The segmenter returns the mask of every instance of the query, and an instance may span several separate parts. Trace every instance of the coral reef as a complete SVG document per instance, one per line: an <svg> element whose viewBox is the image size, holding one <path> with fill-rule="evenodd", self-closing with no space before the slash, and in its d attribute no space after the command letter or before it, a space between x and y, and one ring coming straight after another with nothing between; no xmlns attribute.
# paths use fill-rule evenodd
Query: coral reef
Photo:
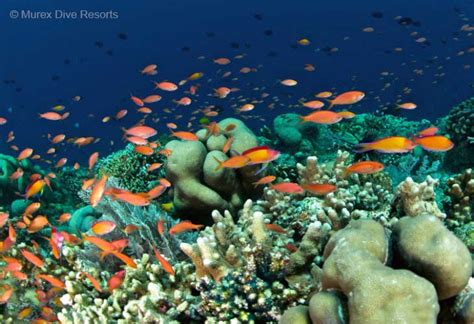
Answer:
<svg viewBox="0 0 474 324"><path fill-rule="evenodd" d="M452 108L447 118L446 124L448 133L451 135L453 142L457 145L447 154L444 166L447 169L455 172L464 169L474 167L474 145L471 138L474 137L474 97L464 101Z"/></svg>
<svg viewBox="0 0 474 324"><path fill-rule="evenodd" d="M474 222L473 216L474 210L474 177L471 169L467 169L465 172L450 178L447 181L448 188L446 194L450 199L444 204L447 211L447 224L451 227L456 227L465 224Z"/></svg>
<svg viewBox="0 0 474 324"><path fill-rule="evenodd" d="M256 191L251 183L259 179L254 174L258 167L250 166L236 170L224 168L218 170L218 164L216 160L223 161L229 158L222 150L224 145L228 138L233 138L229 153L231 155L239 154L248 149L257 146L257 137L239 119L229 118L221 121L217 125L221 131L218 135L212 135L205 129L198 131L197 135L200 141L182 141L174 140L169 142L165 147L172 152L166 163L166 177L174 184L174 192L173 201L177 211L183 214L193 215L197 214L208 215L213 209L235 211L241 207L246 198L251 197ZM201 219L198 221L209 223L210 219Z"/></svg>

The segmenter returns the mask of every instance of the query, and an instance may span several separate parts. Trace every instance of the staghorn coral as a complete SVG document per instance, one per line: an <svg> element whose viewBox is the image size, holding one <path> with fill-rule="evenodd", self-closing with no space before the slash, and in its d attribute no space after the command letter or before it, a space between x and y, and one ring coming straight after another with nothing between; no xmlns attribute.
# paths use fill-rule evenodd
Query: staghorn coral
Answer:
<svg viewBox="0 0 474 324"><path fill-rule="evenodd" d="M442 220L447 216L439 208L436 201L435 188L440 182L429 175L424 182L418 183L414 182L412 178L409 177L398 186L396 194L395 202L398 214L402 216L407 215L413 217L423 215L434 215Z"/></svg>

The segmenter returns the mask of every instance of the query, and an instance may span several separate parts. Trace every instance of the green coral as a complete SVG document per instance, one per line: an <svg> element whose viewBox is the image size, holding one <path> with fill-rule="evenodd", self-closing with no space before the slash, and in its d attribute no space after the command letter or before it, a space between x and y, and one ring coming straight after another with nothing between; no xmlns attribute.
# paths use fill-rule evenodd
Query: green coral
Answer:
<svg viewBox="0 0 474 324"><path fill-rule="evenodd" d="M134 151L134 146L130 144L123 149L113 153L106 157L98 161L96 168L99 172L99 175L104 174L115 177L119 179L119 185L124 188L133 192L144 192L150 190L161 176L161 171L148 172L147 169L152 163L163 163L165 158L161 155L155 154L148 156L143 155Z"/></svg>

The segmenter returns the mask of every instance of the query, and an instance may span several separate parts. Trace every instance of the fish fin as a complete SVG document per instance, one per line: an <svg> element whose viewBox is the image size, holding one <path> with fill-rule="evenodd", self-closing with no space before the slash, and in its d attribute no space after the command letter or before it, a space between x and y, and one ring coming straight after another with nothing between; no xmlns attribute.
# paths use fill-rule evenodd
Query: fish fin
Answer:
<svg viewBox="0 0 474 324"><path fill-rule="evenodd" d="M243 154L240 155L245 155L255 151L267 149L269 149L269 147L265 145L263 146L257 146L249 149L241 153Z"/></svg>
<svg viewBox="0 0 474 324"><path fill-rule="evenodd" d="M328 100L329 104L328 108L326 109L329 110L334 106L333 100Z"/></svg>
<svg viewBox="0 0 474 324"><path fill-rule="evenodd" d="M254 175L258 175L264 171L265 171L269 164L267 163L265 164L263 164L261 168L255 173L254 174Z"/></svg>
<svg viewBox="0 0 474 324"><path fill-rule="evenodd" d="M217 167L213 170L216 171L217 171L223 168L222 164L223 162L219 160L214 156L215 157L213 157L216 162L218 163Z"/></svg>
<svg viewBox="0 0 474 324"><path fill-rule="evenodd" d="M369 143L360 143L358 144L357 144L355 149L354 152L359 153L361 153L366 152L371 150L371 149L368 144Z"/></svg>

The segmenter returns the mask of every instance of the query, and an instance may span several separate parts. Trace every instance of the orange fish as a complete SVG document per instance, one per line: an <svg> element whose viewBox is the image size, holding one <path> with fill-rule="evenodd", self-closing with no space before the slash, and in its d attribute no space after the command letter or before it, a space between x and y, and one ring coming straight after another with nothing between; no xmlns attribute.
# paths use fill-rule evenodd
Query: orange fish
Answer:
<svg viewBox="0 0 474 324"><path fill-rule="evenodd" d="M22 280L23 281L28 279L28 276L24 273L20 271L14 271L16 272L12 272L12 276L18 280Z"/></svg>
<svg viewBox="0 0 474 324"><path fill-rule="evenodd" d="M127 235L132 233L138 230L140 228L136 225L132 224L128 224L128 226L127 224L123 230L124 233L127 234Z"/></svg>
<svg viewBox="0 0 474 324"><path fill-rule="evenodd" d="M222 57L224 58L220 58L214 59L214 63L218 64L219 65L226 65L230 63L231 63L230 59L226 58Z"/></svg>
<svg viewBox="0 0 474 324"><path fill-rule="evenodd" d="M134 136L125 136L125 139L131 143L132 143L138 146L144 146L148 144L149 143L148 140L140 137Z"/></svg>
<svg viewBox="0 0 474 324"><path fill-rule="evenodd" d="M122 270L117 272L109 279L108 284L107 282L109 292L111 292L121 286L124 280L126 274L126 270Z"/></svg>
<svg viewBox="0 0 474 324"><path fill-rule="evenodd" d="M159 163L157 162L152 164L147 168L148 173L149 172L151 172L161 167L162 165L162 163Z"/></svg>
<svg viewBox="0 0 474 324"><path fill-rule="evenodd" d="M115 114L115 119L118 120L119 120L126 116L128 112L128 110L127 109L123 109L119 111Z"/></svg>
<svg viewBox="0 0 474 324"><path fill-rule="evenodd" d="M335 97L333 100L329 100L330 104L330 108L335 105L351 105L356 103L363 99L365 96L364 92L358 91L349 91L341 94Z"/></svg>
<svg viewBox="0 0 474 324"><path fill-rule="evenodd" d="M94 223L91 228L92 232L97 235L103 235L107 234L111 232L116 228L116 224L114 222L110 221L99 221L95 223Z"/></svg>
<svg viewBox="0 0 474 324"><path fill-rule="evenodd" d="M382 163L374 161L362 161L354 163L346 168L346 172L361 174L372 174L383 170L384 169L384 165Z"/></svg>
<svg viewBox="0 0 474 324"><path fill-rule="evenodd" d="M83 239L88 242L93 244L103 251L111 251L115 249L114 245L112 243L98 237L92 236L83 235Z"/></svg>
<svg viewBox="0 0 474 324"><path fill-rule="evenodd" d="M193 222L187 221L182 221L175 225L170 228L169 233L170 235L179 234L183 232L195 230L197 230L205 226L203 225L199 225L191 223Z"/></svg>
<svg viewBox="0 0 474 324"><path fill-rule="evenodd" d="M215 90L215 95L219 98L223 99L227 97L227 95L232 91L229 88L225 87L220 87L216 89Z"/></svg>
<svg viewBox="0 0 474 324"><path fill-rule="evenodd" d="M22 270L22 265L20 261L18 259L10 257L5 257L3 258L6 263L7 263L3 270L9 272L17 272Z"/></svg>
<svg viewBox="0 0 474 324"><path fill-rule="evenodd" d="M136 105L140 107L144 106L144 102L139 98L134 96L130 96L132 97L130 98Z"/></svg>
<svg viewBox="0 0 474 324"><path fill-rule="evenodd" d="M440 130L437 127L433 126L431 126L417 133L416 137L421 137L432 136L436 135L436 133Z"/></svg>
<svg viewBox="0 0 474 324"><path fill-rule="evenodd" d="M224 144L223 149L222 147L222 152L225 153L227 153L230 149L234 139L234 137L232 136L228 138Z"/></svg>
<svg viewBox="0 0 474 324"><path fill-rule="evenodd" d="M14 290L8 285L3 285L2 287L3 292L0 295L0 304L4 304L8 302L8 301L11 297L13 294Z"/></svg>
<svg viewBox="0 0 474 324"><path fill-rule="evenodd" d="M154 103L159 101L163 98L159 95L150 95L146 97L143 100L144 103Z"/></svg>
<svg viewBox="0 0 474 324"><path fill-rule="evenodd" d="M104 194L105 190L106 183L108 178L106 175L103 175L99 181L97 181L92 190L90 197L90 203L92 207L96 207L101 200Z"/></svg>
<svg viewBox="0 0 474 324"><path fill-rule="evenodd" d="M305 116L300 116L302 122L311 122L319 124L334 124L339 122L343 117L340 115L338 113L326 110L319 110Z"/></svg>
<svg viewBox="0 0 474 324"><path fill-rule="evenodd" d="M332 96L332 92L326 91L322 91L324 92L321 92L315 95L315 97L320 98L328 98Z"/></svg>
<svg viewBox="0 0 474 324"><path fill-rule="evenodd" d="M33 151L33 149L29 148L27 148L20 152L20 153L17 158L18 161L21 161L28 158L32 155Z"/></svg>
<svg viewBox="0 0 474 324"><path fill-rule="evenodd" d="M218 164L215 169L215 171L217 171L223 168L227 168L234 169L241 168L247 166L251 160L247 156L239 155L240 156L235 156L228 159L224 161L220 161L215 156L214 159Z"/></svg>
<svg viewBox="0 0 474 324"><path fill-rule="evenodd" d="M154 152L153 148L150 147L145 145L139 145L134 147L134 151L140 154L148 156L152 155Z"/></svg>
<svg viewBox="0 0 474 324"><path fill-rule="evenodd" d="M28 233L35 233L41 230L47 225L49 225L48 219L44 216L37 216L32 220L27 229Z"/></svg>
<svg viewBox="0 0 474 324"><path fill-rule="evenodd" d="M67 163L68 159L64 157L65 158L62 158L59 160L58 161L55 165L55 168L59 168L63 166Z"/></svg>
<svg viewBox="0 0 474 324"><path fill-rule="evenodd" d="M309 64L305 64L304 69L309 72L311 72L315 71L315 69L314 65L307 63Z"/></svg>
<svg viewBox="0 0 474 324"><path fill-rule="evenodd" d="M271 231L279 233L285 234L286 232L282 227L276 224L266 224L266 228Z"/></svg>
<svg viewBox="0 0 474 324"><path fill-rule="evenodd" d="M178 86L175 84L171 82L165 81L161 82L154 82L155 86L156 89L160 89L161 90L170 92L175 91L178 89Z"/></svg>
<svg viewBox="0 0 474 324"><path fill-rule="evenodd" d="M242 105L241 107L236 110L239 112L246 112L251 111L256 107L252 104L247 103L247 104Z"/></svg>
<svg viewBox="0 0 474 324"><path fill-rule="evenodd" d="M316 195L325 195L329 193L333 192L336 190L336 186L331 184L302 184L301 186L304 190Z"/></svg>
<svg viewBox="0 0 474 324"><path fill-rule="evenodd" d="M161 255L157 249L153 246L153 249L156 257L160 263L163 267L164 270L169 274L174 276L175 274L175 272L173 268L169 262Z"/></svg>
<svg viewBox="0 0 474 324"><path fill-rule="evenodd" d="M340 116L344 119L351 119L355 117L356 115L355 113L348 111L340 111L342 112L338 112L339 116Z"/></svg>
<svg viewBox="0 0 474 324"><path fill-rule="evenodd" d="M160 235L163 235L164 233L164 221L161 219L160 218L157 222L157 230Z"/></svg>
<svg viewBox="0 0 474 324"><path fill-rule="evenodd" d="M59 223L61 224L67 222L68 222L71 217L71 214L69 213L65 213L61 214L58 220Z"/></svg>
<svg viewBox="0 0 474 324"><path fill-rule="evenodd" d="M31 306L26 306L28 307L24 307L18 314L18 319L22 320L29 316L32 313L33 309Z"/></svg>
<svg viewBox="0 0 474 324"><path fill-rule="evenodd" d="M194 133L183 131L180 131L176 132L172 132L172 136L176 137L182 140L191 141L198 141L199 139Z"/></svg>
<svg viewBox="0 0 474 324"><path fill-rule="evenodd" d="M89 169L89 170L93 170L92 169L97 161L99 156L99 152L95 152L91 154L88 161Z"/></svg>
<svg viewBox="0 0 474 324"><path fill-rule="evenodd" d="M400 105L399 103L398 108L409 110L412 110L418 107L417 106L417 105L413 103L409 102L401 104Z"/></svg>
<svg viewBox="0 0 474 324"><path fill-rule="evenodd" d="M157 65L155 64L150 64L141 70L142 75L143 74L151 75L155 75L157 73L156 68L157 70Z"/></svg>
<svg viewBox="0 0 474 324"><path fill-rule="evenodd" d="M80 272L83 274L87 277L94 287L98 292L102 292L102 289L99 282L98 282L96 278L95 278L91 275L90 274L85 272Z"/></svg>
<svg viewBox="0 0 474 324"><path fill-rule="evenodd" d="M30 216L34 214L41 206L42 205L38 202L34 203L29 204L23 213L23 215L27 215Z"/></svg>
<svg viewBox="0 0 474 324"><path fill-rule="evenodd" d="M0 117L0 125L5 125L7 123L7 119L3 117Z"/></svg>
<svg viewBox="0 0 474 324"><path fill-rule="evenodd" d="M438 152L444 152L450 150L454 147L454 143L451 140L444 136L439 135L435 135L433 136L417 137L413 138L413 141L418 145L419 145L424 149L429 151Z"/></svg>
<svg viewBox="0 0 474 324"><path fill-rule="evenodd" d="M245 151L240 155L247 157L251 161L246 165L251 165L269 163L279 158L280 154L280 152L269 148L268 146L259 146L252 148Z"/></svg>
<svg viewBox="0 0 474 324"><path fill-rule="evenodd" d="M47 112L45 113L39 114L40 118L47 119L45 120L55 121L62 120L63 118L63 116L58 113L54 112Z"/></svg>
<svg viewBox="0 0 474 324"><path fill-rule="evenodd" d="M44 266L44 261L40 258L32 253L25 249L21 249L20 251L25 259L32 263L34 265L41 268L42 267Z"/></svg>
<svg viewBox="0 0 474 324"><path fill-rule="evenodd" d="M13 181L18 179L23 176L24 172L23 169L19 168L17 168L17 170L9 176L9 180Z"/></svg>
<svg viewBox="0 0 474 324"><path fill-rule="evenodd" d="M377 140L373 142L367 143L361 143L357 145L356 150L359 153L373 150L384 153L403 153L411 151L416 145L414 142L404 137L392 136L393 137L388 137Z"/></svg>
<svg viewBox="0 0 474 324"><path fill-rule="evenodd" d="M116 200L122 201L135 206L148 206L150 203L150 197L145 193L134 193L126 191L121 191L123 192L116 192L112 194L112 197Z"/></svg>
<svg viewBox="0 0 474 324"><path fill-rule="evenodd" d="M0 228L4 226L8 220L9 216L9 214L4 212L0 212Z"/></svg>
<svg viewBox="0 0 474 324"><path fill-rule="evenodd" d="M146 193L150 200L151 200L155 199L162 195L166 190L166 187L161 184L160 184L156 186Z"/></svg>
<svg viewBox="0 0 474 324"><path fill-rule="evenodd" d="M177 105L186 106L190 105L192 102L192 100L188 97L184 97L182 98L174 101Z"/></svg>
<svg viewBox="0 0 474 324"><path fill-rule="evenodd" d="M276 179L276 177L272 175L268 175L270 176L266 176L253 183L253 184L256 188L258 185L263 185L268 184L272 182Z"/></svg>
<svg viewBox="0 0 474 324"><path fill-rule="evenodd" d="M304 101L303 106L311 109L319 109L323 107L324 105L324 103L322 101L318 100L314 100L312 101L305 102Z"/></svg>
<svg viewBox="0 0 474 324"><path fill-rule="evenodd" d="M291 86L295 86L299 83L295 80L291 79L287 79L280 81L280 83L285 86L288 86L293 87Z"/></svg>
<svg viewBox="0 0 474 324"><path fill-rule="evenodd" d="M51 141L51 143L56 144L60 143L61 142L65 139L66 135L64 134L59 134L55 136L54 136Z"/></svg>
<svg viewBox="0 0 474 324"><path fill-rule="evenodd" d="M124 130L124 131L126 135L140 137L146 139L153 136L157 134L156 130L152 128L147 126L142 125L140 126L135 126L131 128Z"/></svg>
<svg viewBox="0 0 474 324"><path fill-rule="evenodd" d="M94 184L95 180L96 179L93 178L89 179L83 180L81 188L82 190L86 190L88 189Z"/></svg>
<svg viewBox="0 0 474 324"><path fill-rule="evenodd" d="M55 277L49 275L43 274L37 274L36 277L37 279L41 279L46 281L52 285L53 286L59 288L65 288L65 283Z"/></svg>
<svg viewBox="0 0 474 324"><path fill-rule="evenodd" d="M110 253L121 260L123 262L128 266L132 268L137 268L137 266L135 262L128 256L122 253L114 251L111 251Z"/></svg>
<svg viewBox="0 0 474 324"><path fill-rule="evenodd" d="M284 183L280 183L276 184L270 186L270 188L279 192L291 194L300 194L304 193L304 189L299 185L297 183L285 182Z"/></svg>
<svg viewBox="0 0 474 324"><path fill-rule="evenodd" d="M160 184L161 184L167 188L171 187L172 186L171 182L170 182L166 179L164 178L162 178L159 180Z"/></svg>
<svg viewBox="0 0 474 324"><path fill-rule="evenodd" d="M149 114L153 112L150 108L146 107L142 107L137 110L137 111L144 114Z"/></svg>

